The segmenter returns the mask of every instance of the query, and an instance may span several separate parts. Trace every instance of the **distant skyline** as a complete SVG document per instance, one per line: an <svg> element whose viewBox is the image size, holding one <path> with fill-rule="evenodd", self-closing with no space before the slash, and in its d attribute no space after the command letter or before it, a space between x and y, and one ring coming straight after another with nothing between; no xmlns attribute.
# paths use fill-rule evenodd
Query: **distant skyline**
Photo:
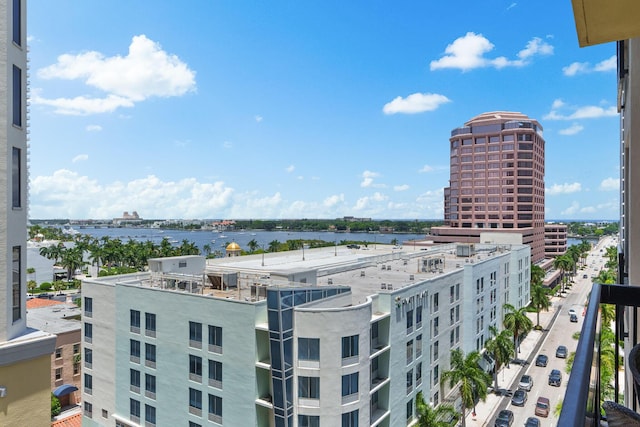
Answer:
<svg viewBox="0 0 640 427"><path fill-rule="evenodd" d="M495 0L467 4L402 2L213 2L198 0L188 3L114 0L107 2L29 0L27 16L30 52L30 219L109 219L136 210L142 218L219 218L252 219L370 217L374 219L443 219L443 188L449 184L449 133L483 111L518 111L542 123L546 143L546 219L571 220L619 219L619 120L616 103L616 49L613 43L579 49L570 2L518 2Z"/></svg>

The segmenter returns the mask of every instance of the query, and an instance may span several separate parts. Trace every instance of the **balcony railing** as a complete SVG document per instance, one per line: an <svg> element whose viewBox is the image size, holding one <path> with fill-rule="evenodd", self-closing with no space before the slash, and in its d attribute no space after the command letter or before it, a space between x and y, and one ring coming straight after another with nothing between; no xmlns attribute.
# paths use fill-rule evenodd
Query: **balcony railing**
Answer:
<svg viewBox="0 0 640 427"><path fill-rule="evenodd" d="M628 331L624 331L624 312L627 307L640 307L640 286L614 285L606 285L594 283L592 288L567 388L571 392L566 393L564 399L558 425L563 427L591 425L598 426L603 418L600 401L600 391L603 386L600 382L600 337L601 327L600 304L615 304L615 331L616 343L627 338L632 347L638 342L637 332L632 337L628 337ZM614 375L614 401L619 404L620 387L618 375ZM619 372L619 346L615 345L615 372ZM636 407L635 397L629 400L635 411ZM633 324L637 324L637 313L634 309L634 319Z"/></svg>

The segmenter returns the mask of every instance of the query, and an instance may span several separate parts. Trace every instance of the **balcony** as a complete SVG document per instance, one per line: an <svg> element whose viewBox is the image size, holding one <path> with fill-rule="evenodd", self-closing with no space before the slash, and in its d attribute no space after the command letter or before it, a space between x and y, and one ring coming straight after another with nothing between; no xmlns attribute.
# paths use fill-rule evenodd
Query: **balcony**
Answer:
<svg viewBox="0 0 640 427"><path fill-rule="evenodd" d="M615 331L616 343L627 338L627 345L631 347L637 343L640 338L636 336L628 336L629 329L625 329L624 314L628 307L640 307L640 287L623 285L603 285L597 283L593 285L567 388L571 392L565 394L558 425L567 427L588 425L597 426L606 418L601 408L600 391L604 385L600 383L600 337L601 327L600 304L615 304ZM618 375L614 375L614 402L623 404L618 399L620 392L620 387ZM620 349L616 345L615 350L615 372L619 372ZM632 398L632 409L637 410L637 401ZM637 311L632 312L634 323L638 320Z"/></svg>

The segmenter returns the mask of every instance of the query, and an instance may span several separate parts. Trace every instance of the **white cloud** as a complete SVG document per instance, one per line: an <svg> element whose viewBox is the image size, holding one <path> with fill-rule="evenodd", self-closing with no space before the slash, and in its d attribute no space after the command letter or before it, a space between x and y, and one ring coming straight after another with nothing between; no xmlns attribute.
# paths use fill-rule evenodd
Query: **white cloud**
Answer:
<svg viewBox="0 0 640 427"><path fill-rule="evenodd" d="M34 98L34 103L53 106L59 114L91 114L111 112L120 107L132 107L134 103L153 97L166 97L181 96L196 89L195 72L176 56L163 51L160 44L149 39L145 35L133 36L127 56L105 57L102 53L91 51L75 55L65 54L59 56L56 63L38 70L38 76L43 79L81 80L87 85L107 93L105 98L89 98L81 96L51 100L40 97Z"/></svg>
<svg viewBox="0 0 640 427"><path fill-rule="evenodd" d="M298 180L304 180L304 177L301 175L300 175L295 178Z"/></svg>
<svg viewBox="0 0 640 427"><path fill-rule="evenodd" d="M572 216L579 212L580 211L580 207L579 203L574 201L569 207L562 211L561 210L562 215L568 216Z"/></svg>
<svg viewBox="0 0 640 427"><path fill-rule="evenodd" d="M559 134L564 135L574 135L582 131L584 128L583 126L576 123L574 123L569 127L558 131Z"/></svg>
<svg viewBox="0 0 640 427"><path fill-rule="evenodd" d="M576 183L572 183L554 184L549 188L545 188L545 195L551 195L568 194L583 191L580 183L574 182Z"/></svg>
<svg viewBox="0 0 640 427"><path fill-rule="evenodd" d="M360 185L362 187L369 187L373 185L374 178L378 177L379 173L366 170L362 173L362 177L363 179Z"/></svg>
<svg viewBox="0 0 640 427"><path fill-rule="evenodd" d="M441 105L452 101L445 96L439 94L423 93L415 93L403 98L399 96L383 106L383 112L388 115L397 113L412 114L428 111L433 111L440 107Z"/></svg>
<svg viewBox="0 0 640 427"><path fill-rule="evenodd" d="M589 72L589 63L587 62L582 63L578 62L574 62L568 66L562 68L563 74L566 76L573 76L580 73L584 73Z"/></svg>
<svg viewBox="0 0 640 427"><path fill-rule="evenodd" d="M419 171L418 169L418 173L426 173L434 171L434 168L430 166L425 164Z"/></svg>
<svg viewBox="0 0 640 427"><path fill-rule="evenodd" d="M81 154L76 156L72 159L72 163L76 163L81 161L85 161L88 160L89 156L86 154Z"/></svg>
<svg viewBox="0 0 640 427"><path fill-rule="evenodd" d="M233 147L233 143L229 141L223 141L222 145L224 149L229 149Z"/></svg>
<svg viewBox="0 0 640 427"><path fill-rule="evenodd" d="M592 67L589 62L574 62L567 66L562 68L563 74L566 76L574 76L578 74L584 74L596 72L607 72L611 71L616 70L617 66L617 58L615 54L609 58L602 61L596 64Z"/></svg>
<svg viewBox="0 0 640 427"><path fill-rule="evenodd" d="M285 170L287 171L285 172L291 173L295 170L295 166L293 165L289 165Z"/></svg>
<svg viewBox="0 0 640 427"><path fill-rule="evenodd" d="M192 178L187 178L176 181L165 182L152 175L125 183L116 181L106 184L101 184L94 180L71 171L62 169L55 172L50 176L39 176L32 179L30 187L30 207L32 218L54 218L58 217L77 218L92 218L101 219L112 218L124 211L132 210L131 203L135 203L135 209L142 215L149 218L206 218L233 205L232 197L234 190L226 186L222 181L211 183L201 183Z"/></svg>
<svg viewBox="0 0 640 427"><path fill-rule="evenodd" d="M103 130L102 126L98 125L87 125L85 129L89 132L98 132Z"/></svg>
<svg viewBox="0 0 640 427"><path fill-rule="evenodd" d="M620 180L618 179L609 177L609 178L604 179L600 184L599 190L603 191L619 191L620 189Z"/></svg>
<svg viewBox="0 0 640 427"><path fill-rule="evenodd" d="M409 185L405 184L401 185L398 185L393 187L394 191L395 191L399 192L408 190L410 187Z"/></svg>
<svg viewBox="0 0 640 427"><path fill-rule="evenodd" d="M548 114L544 116L544 119L549 120L571 120L590 119L606 117L614 117L618 115L617 108L616 106L603 107L599 106L570 106L566 104L561 100L558 99L553 102L551 110ZM566 113L559 111L562 109L569 112Z"/></svg>
<svg viewBox="0 0 640 427"><path fill-rule="evenodd" d="M263 117L259 115L257 115L254 117L255 121L259 123L263 121Z"/></svg>
<svg viewBox="0 0 640 427"><path fill-rule="evenodd" d="M334 207L340 203L343 203L345 198L344 199L344 194L341 194L337 195L333 195L328 197L323 201L323 205L328 208Z"/></svg>
<svg viewBox="0 0 640 427"><path fill-rule="evenodd" d="M483 35L469 32L465 36L459 37L446 47L444 56L437 60L430 61L430 70L454 68L464 71L486 67L503 68L508 66L521 67L529 64L531 59L535 56L553 54L553 46L544 41L540 38L536 37L527 42L527 46L516 54L518 59L510 60L503 56L497 57L493 59L487 58L484 55L494 50L494 45L486 38Z"/></svg>
<svg viewBox="0 0 640 427"><path fill-rule="evenodd" d="M512 3L508 6L506 10L509 10L515 7L516 5L517 7L517 3L514 2Z"/></svg>

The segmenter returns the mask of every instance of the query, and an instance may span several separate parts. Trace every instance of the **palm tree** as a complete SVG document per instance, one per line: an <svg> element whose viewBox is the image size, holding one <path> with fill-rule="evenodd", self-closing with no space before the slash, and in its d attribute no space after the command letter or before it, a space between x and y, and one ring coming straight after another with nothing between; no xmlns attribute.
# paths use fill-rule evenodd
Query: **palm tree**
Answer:
<svg viewBox="0 0 640 427"><path fill-rule="evenodd" d="M212 251L211 245L210 244L207 244L203 245L203 251L206 257L209 257Z"/></svg>
<svg viewBox="0 0 640 427"><path fill-rule="evenodd" d="M259 245L257 241L254 238L247 243L248 248L251 253L255 252Z"/></svg>
<svg viewBox="0 0 640 427"><path fill-rule="evenodd" d="M459 416L453 406L444 403L439 405L435 408L425 402L421 391L416 394L416 414L418 418L417 427L451 427L457 423Z"/></svg>
<svg viewBox="0 0 640 427"><path fill-rule="evenodd" d="M269 243L269 252L277 252L281 244L278 240L274 240Z"/></svg>
<svg viewBox="0 0 640 427"><path fill-rule="evenodd" d="M504 304L503 309L507 311L504 316L503 324L513 335L514 347L517 349L516 354L520 352L519 340L518 338L523 334L525 334L533 328L533 322L527 317L526 310L524 307L517 309L511 304Z"/></svg>
<svg viewBox="0 0 640 427"><path fill-rule="evenodd" d="M542 285L546 274L543 268L536 264L532 263L530 272L531 276L530 282L533 287L534 284L538 284Z"/></svg>
<svg viewBox="0 0 640 427"><path fill-rule="evenodd" d="M504 364L508 365L509 361L514 354L514 345L509 336L511 331L505 330L501 332L494 326L492 325L488 327L492 337L485 344L486 351L491 354L495 361L496 366L493 373L494 381L494 390L498 391L498 377L497 373Z"/></svg>
<svg viewBox="0 0 640 427"><path fill-rule="evenodd" d="M572 270L573 260L569 257L565 255L554 258L553 264L554 268L561 270L561 281L562 285L561 292L564 292L564 285L566 282L565 272Z"/></svg>
<svg viewBox="0 0 640 427"><path fill-rule="evenodd" d="M455 349L451 351L450 370L443 372L441 378L445 382L451 387L458 385L462 403L461 412L462 426L465 426L466 408L473 408L475 413L475 407L476 397L484 401L486 399L488 386L491 382L491 376L482 370L478 363L480 359L480 354L476 351L471 352L465 357L463 353L460 349Z"/></svg>
<svg viewBox="0 0 640 427"><path fill-rule="evenodd" d="M540 311L543 309L548 311L551 305L551 302L549 296L549 289L539 284L532 283L531 290L531 303L536 309L537 319L536 324L536 328L540 328Z"/></svg>

